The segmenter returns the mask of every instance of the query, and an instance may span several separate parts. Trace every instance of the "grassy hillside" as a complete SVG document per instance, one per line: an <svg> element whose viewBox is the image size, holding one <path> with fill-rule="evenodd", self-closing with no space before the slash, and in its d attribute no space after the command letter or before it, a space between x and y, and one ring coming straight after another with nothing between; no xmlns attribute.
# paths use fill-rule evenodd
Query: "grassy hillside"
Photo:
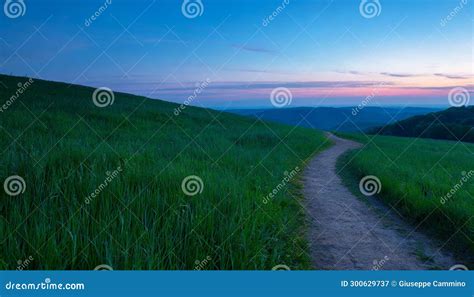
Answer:
<svg viewBox="0 0 474 297"><path fill-rule="evenodd" d="M309 107L261 109L249 110L233 110L232 112L242 115L257 117L265 120L304 127L313 128L330 131L353 132L359 132L404 119L417 115L424 114L435 111L437 109L428 108L408 107L404 108L376 107L367 107L362 108L356 107L343 107L339 108L327 107Z"/></svg>
<svg viewBox="0 0 474 297"><path fill-rule="evenodd" d="M380 194L380 198L407 217L413 220L414 225L434 233L449 247L461 254L464 264L474 263L474 145L465 143L432 140L379 136L375 136L370 142L367 136L353 135L351 137L366 144L361 150L348 153L340 163L340 168L350 173L353 182L359 183L360 179L367 175L375 175L380 179L382 186Z"/></svg>
<svg viewBox="0 0 474 297"><path fill-rule="evenodd" d="M467 107L453 107L443 111L417 116L389 125L370 131L376 134L399 136L428 138L450 140L459 140L469 142L474 142L474 106Z"/></svg>
<svg viewBox="0 0 474 297"><path fill-rule="evenodd" d="M113 105L101 108L93 104L93 88L36 80L26 87L27 78L0 76L0 98L5 102L0 113L0 174L2 182L16 174L25 180L24 192L16 196L7 195L5 191L0 191L1 269L16 269L26 259L32 258L25 269L94 269L97 265L106 264L116 269L269 269L278 264L285 264L293 268L307 268L306 245L302 238L303 214L297 199L295 177L289 183L285 180L298 165L301 169L306 159L327 145L322 134L313 130L266 123L229 114L189 107L178 109L177 105L116 92ZM182 188L182 181L193 174L203 180L190 185L186 190L197 194L189 197ZM275 199L265 199L274 189L278 189Z"/></svg>

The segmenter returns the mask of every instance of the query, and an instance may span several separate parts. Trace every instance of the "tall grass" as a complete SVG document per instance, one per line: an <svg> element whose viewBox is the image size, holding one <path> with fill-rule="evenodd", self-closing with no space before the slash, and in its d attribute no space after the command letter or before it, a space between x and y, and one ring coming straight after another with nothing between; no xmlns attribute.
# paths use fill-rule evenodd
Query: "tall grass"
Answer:
<svg viewBox="0 0 474 297"><path fill-rule="evenodd" d="M474 245L474 145L468 143L422 139L378 136L369 141L373 136L352 135L351 138L366 143L360 151L355 151L345 156L345 170L349 170L353 176L359 179L366 175L375 175L380 179L382 186L380 197L407 217L412 219L416 225L436 234L445 242L445 246L451 247L462 255L469 255L463 260L473 263Z"/></svg>
<svg viewBox="0 0 474 297"><path fill-rule="evenodd" d="M261 202L283 179L286 171L290 171L327 145L323 134L311 130L261 122L232 115L188 106L175 114L177 105L116 92L114 104L100 109L91 101L94 89L36 80L9 108L0 114L0 145L1 151L0 175L3 180L12 175L20 175L26 182L25 193L12 197L1 191L0 210L1 255L0 269L16 269L18 260L33 258L26 269L92 269L102 263L118 269L270 269L279 263L295 268L307 268L306 243L302 238L303 215L293 187L285 187L268 205ZM184 195L181 185L183 178L197 174L203 181L202 193L192 196ZM4 87L0 84L0 98L9 98L26 78L0 76ZM98 188L99 192L94 198L90 195Z"/></svg>

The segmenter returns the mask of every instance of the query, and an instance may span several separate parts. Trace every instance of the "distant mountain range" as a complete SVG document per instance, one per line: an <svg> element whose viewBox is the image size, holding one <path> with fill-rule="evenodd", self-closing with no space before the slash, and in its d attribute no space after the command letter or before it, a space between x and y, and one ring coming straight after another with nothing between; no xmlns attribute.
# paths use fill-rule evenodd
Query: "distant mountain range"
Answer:
<svg viewBox="0 0 474 297"><path fill-rule="evenodd" d="M343 107L339 108L327 107L297 107L299 108L265 109L251 109L229 110L229 112L235 113L240 115L257 117L263 120L278 122L286 124L319 129L329 131L352 132L359 132L364 131L389 124L415 116L437 111L441 109L431 108L407 107L403 108L387 107L366 107L362 108L354 107Z"/></svg>
<svg viewBox="0 0 474 297"><path fill-rule="evenodd" d="M429 113L425 115L417 116L375 129L369 132L376 134L399 136L428 138L450 140L461 140L467 142L474 142L474 106L468 107L453 107L443 111Z"/></svg>

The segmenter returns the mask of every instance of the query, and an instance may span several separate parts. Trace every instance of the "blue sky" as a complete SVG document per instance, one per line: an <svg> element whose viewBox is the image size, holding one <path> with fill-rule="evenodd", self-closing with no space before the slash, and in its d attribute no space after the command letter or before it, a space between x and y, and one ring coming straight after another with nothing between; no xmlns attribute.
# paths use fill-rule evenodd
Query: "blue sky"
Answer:
<svg viewBox="0 0 474 297"><path fill-rule="evenodd" d="M190 104L219 108L263 107L272 105L269 99L272 90L283 86L292 92L292 106L343 105L357 105L365 98L376 92L372 105L448 105L448 92L455 87L462 87L472 94L473 68L472 2L468 0L424 1L376 1L378 15L367 18L360 11L362 1L309 1L297 0L263 1L237 0L221 1L202 0L198 5L198 16L189 19L183 12L183 1L134 1L104 0L94 1L24 0L24 15L14 18L1 14L0 57L0 73L23 75L113 89L181 103L195 92L197 84L209 81Z"/></svg>

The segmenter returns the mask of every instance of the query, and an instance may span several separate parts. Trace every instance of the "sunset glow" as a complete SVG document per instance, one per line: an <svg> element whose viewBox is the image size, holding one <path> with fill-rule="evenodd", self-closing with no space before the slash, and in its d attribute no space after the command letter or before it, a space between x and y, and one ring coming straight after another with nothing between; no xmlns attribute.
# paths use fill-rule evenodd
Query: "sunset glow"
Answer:
<svg viewBox="0 0 474 297"><path fill-rule="evenodd" d="M80 9L72 2L54 2L50 11L41 10L41 4L32 2L28 8L29 17L10 22L0 19L5 41L0 43L2 61L0 73L23 75L100 87L181 103L194 93L197 84L209 80L209 85L202 89L191 105L220 108L269 106L269 96L273 88L285 87L292 91L294 106L341 105L353 105L368 96L374 96L373 105L448 105L446 97L450 89L460 86L473 93L472 44L472 10L467 7L457 9L454 17L447 18L460 1L445 1L432 5L421 5L412 1L383 0L383 11L375 18L365 18L360 14L358 1L291 1L281 9L282 1L261 1L258 6L250 1L236 1L226 5L221 1L206 1L201 17L188 18L183 15L179 1L134 2L114 1L92 19L89 13L101 7L94 1L81 2ZM61 14L62 18L51 17L51 11Z"/></svg>

